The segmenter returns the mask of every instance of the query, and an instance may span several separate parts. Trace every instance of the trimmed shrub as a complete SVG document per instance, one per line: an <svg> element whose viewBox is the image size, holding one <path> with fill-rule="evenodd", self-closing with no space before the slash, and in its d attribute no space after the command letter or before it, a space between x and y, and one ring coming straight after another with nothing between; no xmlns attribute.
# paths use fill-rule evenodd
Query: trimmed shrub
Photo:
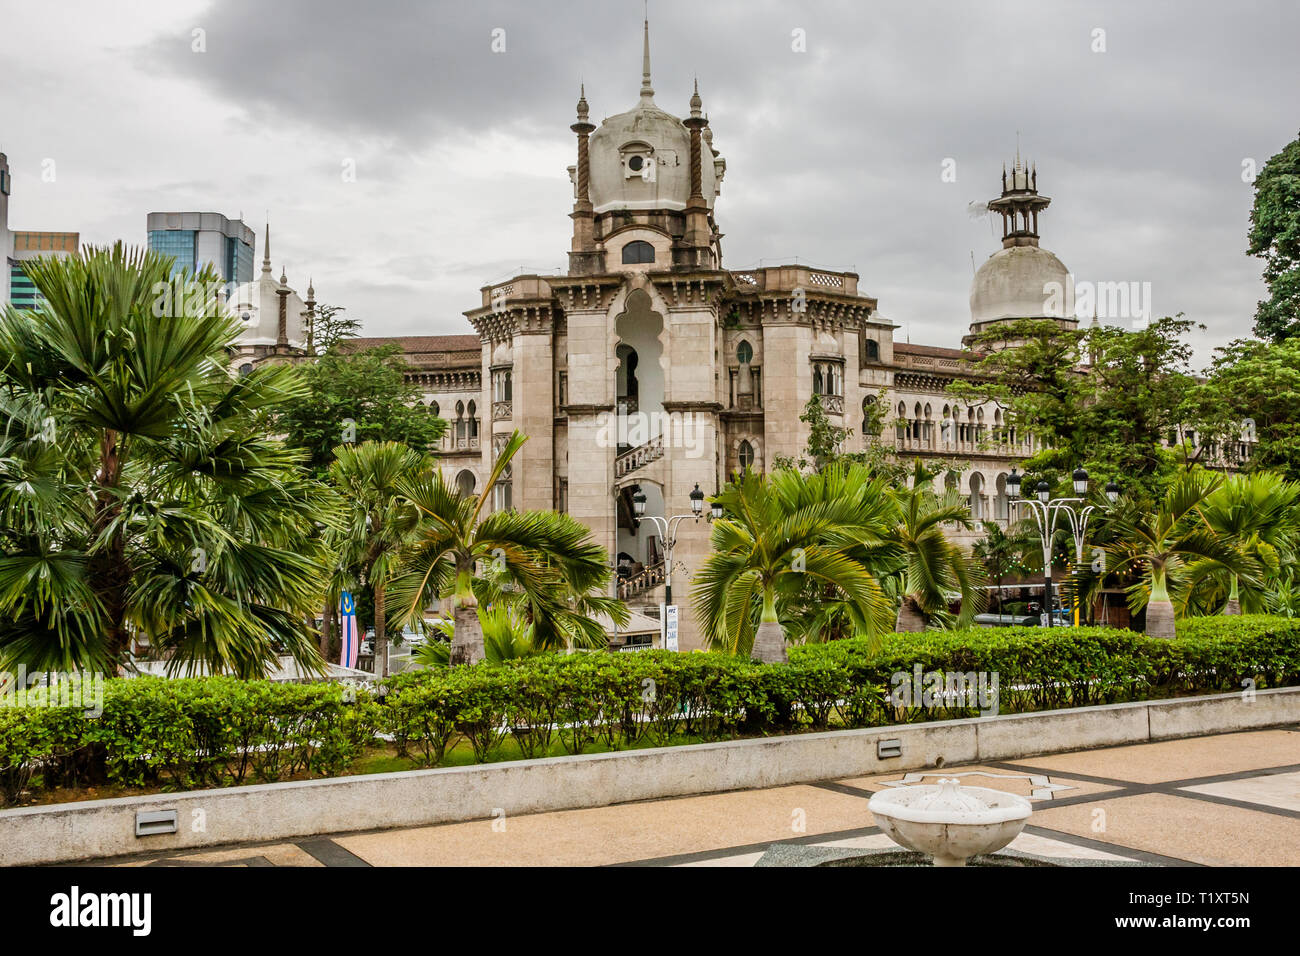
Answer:
<svg viewBox="0 0 1300 956"><path fill-rule="evenodd" d="M479 763L500 758L505 739L513 739L523 757L544 757L556 748L574 755L596 744L610 748L838 728L975 716L981 709L953 692L921 706L905 706L891 694L920 675L997 675L999 712L1029 711L1181 695L1300 685L1300 621L1262 616L1236 616L1181 621L1176 641L1108 628L1004 628L888 635L876 642L853 639L790 648L790 664L766 665L717 653L546 654L490 665L406 673L387 679L378 697L335 684L279 684L222 677L187 679L140 678L106 680L103 715L96 719L70 708L0 706L0 797L14 804L26 790L100 778L131 786L178 788L274 781L301 775L335 775L345 772L380 733L392 737L399 754L432 768L463 740Z"/></svg>

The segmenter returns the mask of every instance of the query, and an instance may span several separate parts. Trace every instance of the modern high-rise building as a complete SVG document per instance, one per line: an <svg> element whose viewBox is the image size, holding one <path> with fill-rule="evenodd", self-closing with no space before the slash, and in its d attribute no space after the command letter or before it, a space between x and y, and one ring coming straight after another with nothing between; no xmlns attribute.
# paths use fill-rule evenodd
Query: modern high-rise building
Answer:
<svg viewBox="0 0 1300 956"><path fill-rule="evenodd" d="M225 282L243 283L252 281L255 255L255 232L239 219L232 220L220 214L211 212L154 212L147 216L148 248L175 257L173 274L185 268L193 272L210 263Z"/></svg>
<svg viewBox="0 0 1300 956"><path fill-rule="evenodd" d="M22 267L24 261L50 256L57 257L76 255L79 250L80 240L78 232L47 232L17 231L12 233L12 252L7 271L9 280L9 300L16 309L36 309L42 297Z"/></svg>

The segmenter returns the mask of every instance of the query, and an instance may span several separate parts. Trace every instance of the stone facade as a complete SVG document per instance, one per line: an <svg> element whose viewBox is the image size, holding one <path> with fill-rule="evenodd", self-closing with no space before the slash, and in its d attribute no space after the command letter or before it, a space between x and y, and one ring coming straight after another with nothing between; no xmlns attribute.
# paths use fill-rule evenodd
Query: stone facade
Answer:
<svg viewBox="0 0 1300 956"><path fill-rule="evenodd" d="M659 109L652 97L647 30L640 97L634 109L593 125L584 91L577 108L572 242L566 276L521 275L481 289L479 306L465 313L476 335L356 339L349 348L400 343L428 405L454 425L440 453L445 475L471 494L482 487L504 438L517 428L529 438L498 486L491 507L562 510L581 520L615 560L631 566L618 591L632 605L656 616L671 573L681 614L681 649L703 645L689 607L689 580L709 552L707 519L679 521L671 569L655 524L635 517L633 496L645 495L647 516L690 515L692 490L713 494L740 468L768 469L778 456L799 457L809 437L799 415L816 392L834 424L851 430L844 450L857 451L877 439L904 456L954 463L976 519L1008 522L1006 483L1013 464L1035 452L1033 440L1006 427L1000 406L958 402L945 390L954 381L971 378L971 351L894 341L895 324L879 314L876 300L858 289L859 275L792 264L736 272L725 268L714 208L725 170L696 89L685 121ZM970 336L1016 318L1054 318L1065 328L1075 328L1072 301L1048 302L1046 286L1068 275L1063 264L1038 243L1038 219L1051 200L1037 193L1036 171L1017 158L989 209L1003 216L1004 240L972 281ZM863 434L867 412L874 402L886 402L885 429L879 439Z"/></svg>

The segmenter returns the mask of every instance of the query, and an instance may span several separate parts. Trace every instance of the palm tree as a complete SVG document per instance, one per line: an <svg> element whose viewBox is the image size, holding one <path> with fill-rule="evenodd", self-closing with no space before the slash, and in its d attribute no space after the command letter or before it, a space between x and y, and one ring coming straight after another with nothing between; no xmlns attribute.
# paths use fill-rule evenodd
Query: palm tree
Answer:
<svg viewBox="0 0 1300 956"><path fill-rule="evenodd" d="M1283 566L1294 560L1300 539L1300 485L1274 473L1258 472L1229 476L1195 508L1207 527L1257 563L1271 581L1275 581ZM1242 576L1211 564L1204 568L1199 562L1188 571L1194 582L1211 584L1216 597L1224 601L1222 614L1241 615L1243 603L1249 613L1266 613L1268 604L1267 597L1275 588L1264 588L1258 581L1243 588Z"/></svg>
<svg viewBox="0 0 1300 956"><path fill-rule="evenodd" d="M401 493L401 483L418 478L432 469L432 459L402 443L387 441L342 446L336 449L328 472L329 480L344 502L343 519L329 539L339 556L340 573L336 578L334 592L341 588L344 578L359 578L362 586L371 588L374 610L374 674L380 678L387 676L388 648L385 607L387 585L396 572L396 561L401 548L409 541L417 523L417 512Z"/></svg>
<svg viewBox="0 0 1300 956"><path fill-rule="evenodd" d="M485 661L495 663L535 656L547 652L537 646L534 626L526 621L516 608L502 605L486 610L480 608L478 612L483 636ZM447 667L450 659L450 643L454 637L454 621L448 620L435 626L447 639L428 642L416 648L412 656L415 661L425 667Z"/></svg>
<svg viewBox="0 0 1300 956"><path fill-rule="evenodd" d="M925 631L933 622L947 620L949 601L959 597L962 608L953 624L965 627L983 607L986 596L980 588L983 579L978 562L945 537L943 525L952 524L965 529L973 527L969 507L955 490L948 490L941 499L932 489L933 473L926 470L918 458L914 465L911 486L895 490L897 524L891 538L897 549L898 561L895 570L902 584L895 628L900 633Z"/></svg>
<svg viewBox="0 0 1300 956"><path fill-rule="evenodd" d="M711 536L712 551L695 577L692 600L711 648L770 662L786 662L786 636L781 619L790 622L806 611L798 602L812 587L816 599L842 602L843 612L858 632L875 635L887 629L890 609L874 571L854 549L879 549L889 529L890 503L883 479L872 479L865 466L830 465L821 473L805 474L786 468L767 475L746 473L714 499L724 507L724 518L714 521Z"/></svg>
<svg viewBox="0 0 1300 956"><path fill-rule="evenodd" d="M316 522L327 519L334 504L327 488L305 477L298 455L264 434L262 418L302 389L295 369L266 366L238 379L228 372L229 351L242 327L215 295L221 280L209 270L171 282L171 258L124 247L110 248L86 248L79 257L36 259L23 266L45 300L39 309L0 313L0 666L19 662L44 670L116 670L130 666L132 643L141 640L168 660L171 671L201 667L259 677L285 652L311 670L322 666L308 623L323 592L325 551L316 538Z"/></svg>
<svg viewBox="0 0 1300 956"><path fill-rule="evenodd" d="M436 470L401 482L402 493L416 511L416 529L402 559L403 574L390 584L391 602L405 621L414 618L429 603L450 592L454 598L454 636L450 650L450 665L471 664L484 659L483 631L478 612L479 603L517 603L535 630L535 639L541 647L586 646L603 639L603 631L586 612L602 610L622 624L629 620L624 604L599 594L608 584L611 574L607 552L591 540L589 530L570 516L549 511L501 510L482 516L497 483L526 438L516 430L504 445L479 495L462 497Z"/></svg>
<svg viewBox="0 0 1300 956"><path fill-rule="evenodd" d="M1018 522L1005 532L997 522L982 521L985 536L972 547L972 555L980 564L987 580L991 580L998 591L999 613L1001 613L1002 583L1007 576L1018 570L1026 570L1030 553L1038 550L1036 543L1026 534L1023 524Z"/></svg>
<svg viewBox="0 0 1300 956"><path fill-rule="evenodd" d="M1189 562L1195 562L1199 573L1222 572L1235 575L1253 576L1254 563L1242 554L1232 542L1221 537L1201 520L1198 509L1222 483L1223 477L1201 470L1194 470L1180 475L1156 504L1123 498L1108 515L1107 522L1113 541L1107 548L1117 561L1111 570L1117 574L1140 569L1141 579L1129 589L1129 605L1135 612L1146 606L1145 632L1155 637L1172 638L1176 635L1174 606L1170 598L1170 577L1184 574Z"/></svg>

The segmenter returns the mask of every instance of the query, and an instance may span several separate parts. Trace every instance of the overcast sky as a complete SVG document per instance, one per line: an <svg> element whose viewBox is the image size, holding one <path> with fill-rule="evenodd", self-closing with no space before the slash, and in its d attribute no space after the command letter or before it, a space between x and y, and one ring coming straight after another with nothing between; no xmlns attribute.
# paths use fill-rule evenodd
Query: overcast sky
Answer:
<svg viewBox="0 0 1300 956"><path fill-rule="evenodd" d="M1039 223L1043 241L1081 281L1149 281L1155 315L1180 312L1208 326L1199 353L1250 331L1262 264L1244 254L1252 194L1242 162L1264 163L1300 130L1300 7L1293 2L807 2L651 0L653 80L659 106L684 116L695 76L727 171L717 209L727 268L793 260L855 271L903 340L955 347L966 330L971 269L998 248L999 229L968 206L997 195L1002 164L1020 152L1038 165L1040 190L1054 201ZM31 3L0 0L0 146L12 167L11 229L80 231L84 242L144 241L148 211L211 210L245 218L260 237L269 214L274 262L300 290L313 275L319 299L347 307L371 335L470 332L461 312L479 306L479 288L519 270L554 271L564 267L571 229L574 104L583 79L594 120L632 108L640 85L641 0L443 3L324 0ZM955 160L956 182L943 181L945 160ZM504 30L504 53L491 50L496 29Z"/></svg>

